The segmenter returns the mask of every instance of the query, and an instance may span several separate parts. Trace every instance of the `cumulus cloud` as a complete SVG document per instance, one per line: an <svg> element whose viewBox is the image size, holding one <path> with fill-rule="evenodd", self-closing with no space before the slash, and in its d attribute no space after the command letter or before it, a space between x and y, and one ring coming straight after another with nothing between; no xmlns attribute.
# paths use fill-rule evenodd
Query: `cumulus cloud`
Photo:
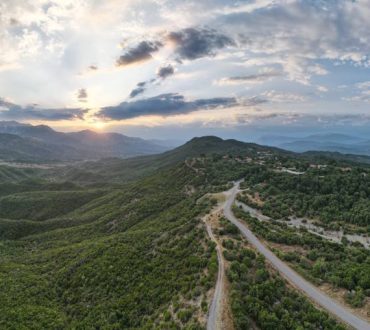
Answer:
<svg viewBox="0 0 370 330"><path fill-rule="evenodd" d="M7 101L0 98L0 118L8 120L42 120L51 121L68 120L83 119L84 115L89 110L78 108L66 108L56 109L38 108L37 106L33 105L23 107Z"/></svg>
<svg viewBox="0 0 370 330"><path fill-rule="evenodd" d="M232 35L237 31L239 43L245 52L244 56L249 60L267 64L280 64L290 80L309 85L312 76L328 74L328 70L322 65L324 60L332 61L336 64L346 64L366 67L370 67L370 41L369 34L365 32L370 26L368 18L370 9L366 1L329 1L325 2L305 1L288 1L282 5L277 2L273 5L264 7L252 12L241 11L236 10L230 14L220 15L217 19L218 24L222 24L223 28Z"/></svg>
<svg viewBox="0 0 370 330"><path fill-rule="evenodd" d="M183 60L193 60L205 57L210 57L215 56L216 52L228 46L235 46L234 40L228 36L214 29L193 27L170 32L160 41L142 41L136 46L129 49L122 55L116 61L117 66L124 66L142 62L152 59L152 53L156 52L165 45L169 43L175 46L174 54L177 61L180 62ZM158 75L163 78L174 73L174 68L170 65L159 69Z"/></svg>
<svg viewBox="0 0 370 330"><path fill-rule="evenodd" d="M13 98L15 103L24 104L34 99L47 103L55 102L58 109L76 100L76 93L70 93L70 86L74 86L77 72L87 72L83 82L95 90L103 91L98 100L100 106L110 105L110 100L123 92L131 97L143 96L146 90L155 87L159 94L175 90L181 93L195 93L201 88L205 95L216 95L218 87L207 83L212 82L231 85L260 84L271 79L269 89L285 89L284 93L277 92L262 97L273 102L292 102L297 97L288 94L310 95L311 104L305 104L314 111L330 112L330 106L337 111L366 112L370 97L367 89L360 89L352 83L353 77L363 77L370 66L370 8L367 0L351 1L307 1L287 0L283 1L267 0L235 1L158 0L150 2L129 0L125 1L52 1L44 6L45 1L37 2L17 0L2 0L0 7L0 87L4 95ZM128 77L110 68L114 61L121 67L150 60L154 56L164 64L171 63L179 67L182 61L187 80L171 79L171 70L160 70L155 60L147 64L146 71L152 73L145 77L138 67L132 68L126 73L138 78L130 86ZM262 67L272 67L284 73L284 82L259 71ZM125 39L125 48L117 55L117 39ZM244 86L227 89L239 96ZM336 87L344 84L349 86L344 90ZM94 64L99 65L99 75L93 74L97 68ZM145 85L133 85L139 81L144 81ZM347 104L343 99L359 103ZM217 62L211 58L218 55ZM156 82L150 83L150 78L154 78ZM202 58L201 63L193 61Z"/></svg>
<svg viewBox="0 0 370 330"><path fill-rule="evenodd" d="M205 57L214 56L217 50L219 50L228 46L234 46L235 42L229 37L213 29L203 28L188 28L175 32L170 32L167 37L169 41L173 43L176 49L175 52L178 61L187 60L193 60Z"/></svg>
<svg viewBox="0 0 370 330"><path fill-rule="evenodd" d="M124 54L119 57L116 62L117 66L125 66L134 64L146 61L152 59L152 53L156 52L164 45L158 41L142 41L136 46L127 50Z"/></svg>
<svg viewBox="0 0 370 330"><path fill-rule="evenodd" d="M199 110L206 110L220 108L229 108L238 105L238 101L234 98L221 98L199 99L190 101L186 100L182 95L174 93L168 93L145 99L129 102L123 102L116 106L106 107L102 108L98 116L108 120L108 119L115 120L121 120L150 115L167 116L180 114L184 114Z"/></svg>
<svg viewBox="0 0 370 330"><path fill-rule="evenodd" d="M203 28L188 28L173 32L169 32L164 40L155 42L143 41L136 47L131 49L125 54L121 56L117 61L117 66L127 65L151 59L151 53L157 51L167 43L172 43L175 47L175 57L177 62L182 63L182 60L193 60L205 57L211 57L215 55L217 51L228 46L234 46L235 44L231 38L213 29ZM130 99L145 92L149 85L155 82L159 79L163 80L175 73L175 69L173 65L169 64L158 68L156 78L152 79L141 86L137 86L130 92Z"/></svg>

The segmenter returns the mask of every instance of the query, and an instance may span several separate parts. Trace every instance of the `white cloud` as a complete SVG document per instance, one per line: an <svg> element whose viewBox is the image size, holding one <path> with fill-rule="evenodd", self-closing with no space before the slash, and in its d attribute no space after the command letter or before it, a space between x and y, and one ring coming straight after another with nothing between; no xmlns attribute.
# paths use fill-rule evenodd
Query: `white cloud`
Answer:
<svg viewBox="0 0 370 330"><path fill-rule="evenodd" d="M18 104L43 103L50 107L79 106L74 93L83 85L88 90L90 106L99 107L122 102L138 82L151 79L159 67L175 59L176 48L167 45L154 55L149 63L141 63L139 68L127 68L116 70L115 61L122 53L119 43L124 42L126 48L145 40L163 39L168 33L190 28L209 28L234 40L236 47L218 48L213 57L185 60L170 80L155 86L153 93L181 93L203 98L219 96L247 97L258 94L279 106L305 102L308 98L327 101L332 93L324 94L330 90L338 94L337 100L343 99L368 103L370 82L365 82L355 85L341 76L336 81L336 65L356 66L359 71L370 66L370 8L368 0L346 1L253 0L247 1L207 0L150 0L146 1L128 0L93 1L87 0L3 0L0 5L0 83L1 97L11 97ZM336 88L338 84L350 86L344 90ZM92 71L88 69L92 64L99 69Z"/></svg>
<svg viewBox="0 0 370 330"><path fill-rule="evenodd" d="M370 103L370 81L366 81L355 84L356 91L355 89L355 95L347 96L342 98L343 100L351 102L361 102Z"/></svg>
<svg viewBox="0 0 370 330"><path fill-rule="evenodd" d="M363 102L370 103L370 90L365 90L358 94L353 96L345 97L342 98L343 100L351 102Z"/></svg>
<svg viewBox="0 0 370 330"><path fill-rule="evenodd" d="M363 90L370 89L370 81L363 81L365 82L358 83L357 82L356 87L360 89L361 90Z"/></svg>
<svg viewBox="0 0 370 330"><path fill-rule="evenodd" d="M329 91L329 89L325 86L319 85L318 84L317 89L319 92L324 92L325 93Z"/></svg>
<svg viewBox="0 0 370 330"><path fill-rule="evenodd" d="M292 93L282 92L278 92L274 90L270 90L265 92L260 95L265 98L269 101L273 103L298 103L307 101L307 97L303 95Z"/></svg>
<svg viewBox="0 0 370 330"><path fill-rule="evenodd" d="M324 75L328 73L327 69L314 61L326 59L334 61L347 62L365 67L369 65L370 41L370 36L368 32L370 28L370 22L368 18L370 14L370 8L367 1L340 1L327 3L324 8L322 3L314 3L310 1L293 1L283 4L279 2L272 6L250 13L240 11L220 18L219 19L230 32L239 35L240 42L245 46L246 54L249 63L280 64L287 73L289 79L308 85L313 75Z"/></svg>

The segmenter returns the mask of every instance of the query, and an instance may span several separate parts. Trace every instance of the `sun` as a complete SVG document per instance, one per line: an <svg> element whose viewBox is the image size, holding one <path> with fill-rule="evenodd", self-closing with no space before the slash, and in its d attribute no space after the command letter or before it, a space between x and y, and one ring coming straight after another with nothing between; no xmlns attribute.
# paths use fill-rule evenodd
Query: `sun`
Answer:
<svg viewBox="0 0 370 330"><path fill-rule="evenodd" d="M95 129L100 130L104 129L106 125L106 123L101 121L95 121L91 124Z"/></svg>

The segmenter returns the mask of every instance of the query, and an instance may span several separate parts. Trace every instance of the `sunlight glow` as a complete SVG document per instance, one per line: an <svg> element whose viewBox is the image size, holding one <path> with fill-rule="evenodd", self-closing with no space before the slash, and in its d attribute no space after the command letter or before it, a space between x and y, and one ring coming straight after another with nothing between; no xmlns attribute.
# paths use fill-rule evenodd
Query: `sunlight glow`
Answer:
<svg viewBox="0 0 370 330"><path fill-rule="evenodd" d="M105 122L100 121L96 121L92 123L91 126L95 129L99 130L103 130L105 128L106 124Z"/></svg>

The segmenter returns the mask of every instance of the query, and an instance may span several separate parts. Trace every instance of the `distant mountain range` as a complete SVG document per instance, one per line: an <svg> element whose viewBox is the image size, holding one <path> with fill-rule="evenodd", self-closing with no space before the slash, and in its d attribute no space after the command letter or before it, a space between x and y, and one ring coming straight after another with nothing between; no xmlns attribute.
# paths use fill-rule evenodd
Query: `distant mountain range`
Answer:
<svg viewBox="0 0 370 330"><path fill-rule="evenodd" d="M117 133L100 133L90 130L84 130L76 132L66 133L56 131L45 125L34 126L13 121L0 121L0 161L41 162L75 161L84 160L96 160L104 158L129 158L144 155L159 154L179 145L179 141L146 140L140 138L130 137ZM338 152L343 154L362 155L370 156L370 140L365 138L337 133L311 135L304 137L296 137L276 135L266 135L255 141L260 144L279 148L300 153L309 151ZM209 151L221 147L231 148L228 144L232 139L221 143L218 138L212 137L212 139L201 139L198 143L192 144L189 152L193 152L199 148ZM183 149L190 148L188 143L170 153L172 158ZM216 139L217 148L213 145Z"/></svg>
<svg viewBox="0 0 370 330"><path fill-rule="evenodd" d="M295 152L318 151L322 151L339 152L345 154L366 155L370 155L370 140L368 139L349 135L334 133L330 133L326 134L311 135L304 137L293 137L273 135L267 135L260 138L257 142L261 144L278 147L284 149Z"/></svg>
<svg viewBox="0 0 370 330"><path fill-rule="evenodd" d="M0 122L0 160L13 161L58 161L89 160L112 157L127 158L135 156L159 153L168 150L170 147L166 145L164 141L152 141L131 137L116 133L99 133L89 130L67 133L58 132L45 125L34 126L13 121Z"/></svg>

